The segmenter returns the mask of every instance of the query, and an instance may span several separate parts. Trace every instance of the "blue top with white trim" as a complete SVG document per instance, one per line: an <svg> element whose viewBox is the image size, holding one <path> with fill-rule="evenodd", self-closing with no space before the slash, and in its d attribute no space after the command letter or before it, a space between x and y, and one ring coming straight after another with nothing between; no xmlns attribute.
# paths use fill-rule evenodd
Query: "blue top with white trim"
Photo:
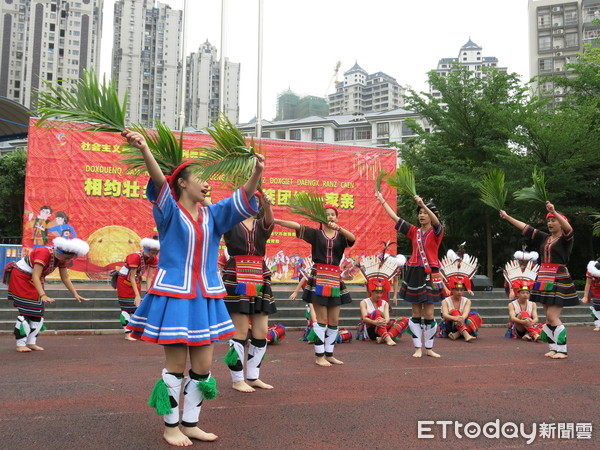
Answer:
<svg viewBox="0 0 600 450"><path fill-rule="evenodd" d="M153 214L158 229L161 251L156 279L148 294L162 295L181 298L194 298L200 295L213 298L223 298L226 293L217 265L218 251L221 236L235 225L247 218L257 214L257 202L254 196L248 199L243 188L238 189L232 196L217 203L199 208L199 216L197 221L182 207L174 200L169 184L165 182L157 196L154 182L150 180L146 189L147 198L153 203Z"/></svg>

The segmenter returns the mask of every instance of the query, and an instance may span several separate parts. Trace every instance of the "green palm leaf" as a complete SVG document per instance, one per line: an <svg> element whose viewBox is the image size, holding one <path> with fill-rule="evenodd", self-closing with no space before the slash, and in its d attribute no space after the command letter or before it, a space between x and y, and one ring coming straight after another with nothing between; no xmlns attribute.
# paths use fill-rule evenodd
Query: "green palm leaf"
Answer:
<svg viewBox="0 0 600 450"><path fill-rule="evenodd" d="M382 169L380 169L379 173L376 179L376 192L381 192L381 184L383 180L387 175L387 173Z"/></svg>
<svg viewBox="0 0 600 450"><path fill-rule="evenodd" d="M482 178L480 185L479 183L480 200L487 205L497 210L503 210L508 191L505 187L505 175L503 171L499 169L494 169Z"/></svg>
<svg viewBox="0 0 600 450"><path fill-rule="evenodd" d="M544 174L540 169L539 173L535 166L532 174L533 186L521 189L514 193L515 200L536 202L544 204L549 200L548 196Z"/></svg>
<svg viewBox="0 0 600 450"><path fill-rule="evenodd" d="M183 157L183 131L181 131L178 140L168 125L156 120L156 130L148 130L138 125L131 126L132 130L140 133L144 137L149 148L163 173L171 173L175 168L181 164ZM129 167L129 171L134 174L140 174L146 170L146 165L139 149L125 144L122 154L126 157L119 162Z"/></svg>
<svg viewBox="0 0 600 450"><path fill-rule="evenodd" d="M224 114L220 114L219 119L214 125L214 129L206 129L215 142L212 146L202 147L202 151L197 159L199 167L195 169L201 179L225 179L234 186L243 184L253 172L256 162L256 155L253 139L248 146L242 133Z"/></svg>
<svg viewBox="0 0 600 450"><path fill-rule="evenodd" d="M312 221L327 225L328 223L326 211L324 207L324 198L315 192L297 192L292 198L289 205L293 213L298 214Z"/></svg>
<svg viewBox="0 0 600 450"><path fill-rule="evenodd" d="M94 131L119 132L125 130L125 119L127 100L127 92L121 104L119 101L116 86L112 81L107 83L105 79L100 83L94 69L84 71L82 80L70 89L60 86L53 88L49 82L44 80L47 90L37 90L37 113L40 119L35 126L40 126L50 119L60 119L68 121L83 122L90 125L83 130Z"/></svg>
<svg viewBox="0 0 600 450"><path fill-rule="evenodd" d="M398 190L414 197L416 195L415 182L414 174L409 167L405 165L401 165L395 172L391 174L386 178L388 185Z"/></svg>

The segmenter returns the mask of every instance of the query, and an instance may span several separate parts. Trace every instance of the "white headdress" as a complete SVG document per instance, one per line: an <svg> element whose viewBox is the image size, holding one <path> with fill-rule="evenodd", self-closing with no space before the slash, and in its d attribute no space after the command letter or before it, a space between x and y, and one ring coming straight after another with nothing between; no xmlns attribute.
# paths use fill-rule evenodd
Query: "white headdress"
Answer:
<svg viewBox="0 0 600 450"><path fill-rule="evenodd" d="M596 260L592 261L590 261L587 266L587 271L594 277L600 277L600 262Z"/></svg>
<svg viewBox="0 0 600 450"><path fill-rule="evenodd" d="M67 239L62 237L58 237L53 240L53 244L55 248L59 249L64 252L78 254L76 255L80 256L86 255L89 251L89 245L84 241L80 239Z"/></svg>
<svg viewBox="0 0 600 450"><path fill-rule="evenodd" d="M154 250L159 251L160 249L160 243L157 239L147 238L143 238L140 243L140 244L143 249Z"/></svg>
<svg viewBox="0 0 600 450"><path fill-rule="evenodd" d="M517 251L514 253L514 257L516 260L527 261L535 261L539 258L539 254L538 253L534 251L530 252L522 251Z"/></svg>
<svg viewBox="0 0 600 450"><path fill-rule="evenodd" d="M531 261L528 261L525 267L521 269L520 261L514 260L506 263L503 272L505 279L509 284L513 288L519 289L524 287L531 288L536 280L539 266Z"/></svg>
<svg viewBox="0 0 600 450"><path fill-rule="evenodd" d="M478 267L478 260L476 257L472 257L467 254L463 254L462 258L457 255L451 248L447 253L447 256L440 261L440 271L445 281L449 282L451 277L455 277L458 279L471 279L476 272Z"/></svg>

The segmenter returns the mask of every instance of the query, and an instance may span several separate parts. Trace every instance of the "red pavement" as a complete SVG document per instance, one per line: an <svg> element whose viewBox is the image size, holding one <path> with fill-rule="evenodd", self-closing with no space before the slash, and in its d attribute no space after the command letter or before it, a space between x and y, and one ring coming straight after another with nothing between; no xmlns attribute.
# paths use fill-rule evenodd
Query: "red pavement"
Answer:
<svg viewBox="0 0 600 450"><path fill-rule="evenodd" d="M228 346L216 344L213 372L219 383L220 394L216 399L204 402L200 427L221 436L215 443L195 443L193 447L260 449L320 449L361 448L388 449L404 447L523 448L527 438L465 438L459 439L451 428L443 440L441 424L422 432L436 436L432 439L417 439L418 420L484 424L498 420L500 425L525 423L525 432L530 433L534 423L538 428L532 448L598 448L600 441L600 334L587 327L569 327L569 359L560 361L542 357L548 346L505 339L501 328L484 328L475 343L437 339L435 349L443 358L412 358L412 342L404 336L396 347L356 341L336 346L336 356L347 364L328 368L316 367L311 345L297 340L299 332L290 330L284 342L270 346L262 366L262 379L276 386L274 390L244 394L231 390L227 369L220 360ZM162 348L144 342L126 342L120 334L99 336L41 336L38 342L47 350L22 354L14 352L14 338L0 335L1 370L0 385L0 449L153 449L172 448L161 440L162 423L145 402L163 366ZM539 437L541 423L564 424L563 439ZM577 439L576 425L592 423L591 440Z"/></svg>

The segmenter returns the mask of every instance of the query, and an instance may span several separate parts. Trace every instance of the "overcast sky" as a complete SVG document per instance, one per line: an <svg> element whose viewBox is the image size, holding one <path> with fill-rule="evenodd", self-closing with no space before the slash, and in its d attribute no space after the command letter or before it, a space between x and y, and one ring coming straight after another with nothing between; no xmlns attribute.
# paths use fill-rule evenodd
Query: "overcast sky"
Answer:
<svg viewBox="0 0 600 450"><path fill-rule="evenodd" d="M375 0L369 1L337 0L264 0L263 43L263 72L262 117L269 120L275 117L277 95L289 88L299 95L326 96L334 91L334 71L337 61L341 62L338 79L357 62L369 74L381 71L393 77L401 84L419 90L426 90L426 72L435 68L440 57L457 57L460 47L470 39L483 48L483 56L496 56L499 60L499 65L519 74L525 80L529 78L528 59L527 0ZM257 114L258 0L228 0L229 7L226 56L231 61L241 63L240 97L240 122L247 122ZM220 35L221 0L189 0L187 55L207 40L221 52ZM110 75L114 0L105 0L101 63L102 71ZM164 0L175 9L183 9L183 0Z"/></svg>

